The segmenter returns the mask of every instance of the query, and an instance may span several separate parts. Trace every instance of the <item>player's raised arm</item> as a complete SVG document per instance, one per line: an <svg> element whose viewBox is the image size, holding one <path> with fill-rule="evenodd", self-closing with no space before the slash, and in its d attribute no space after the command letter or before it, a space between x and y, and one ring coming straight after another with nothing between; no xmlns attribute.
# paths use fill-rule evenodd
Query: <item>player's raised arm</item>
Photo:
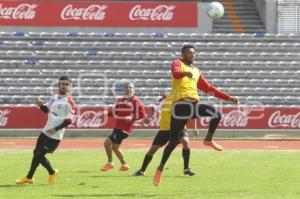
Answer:
<svg viewBox="0 0 300 199"><path fill-rule="evenodd" d="M36 104L41 110L42 111L45 113L48 113L49 111L49 109L43 100L40 99L40 97L37 97L35 101Z"/></svg>

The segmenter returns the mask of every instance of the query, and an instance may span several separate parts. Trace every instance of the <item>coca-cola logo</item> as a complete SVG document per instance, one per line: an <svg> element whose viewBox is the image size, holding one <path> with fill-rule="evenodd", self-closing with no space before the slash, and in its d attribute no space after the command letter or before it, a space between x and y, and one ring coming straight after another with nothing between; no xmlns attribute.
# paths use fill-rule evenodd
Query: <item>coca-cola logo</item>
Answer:
<svg viewBox="0 0 300 199"><path fill-rule="evenodd" d="M281 111L275 111L269 118L269 119L268 123L269 127L274 128L278 127L293 128L300 128L300 112L299 112L295 114L282 114Z"/></svg>
<svg viewBox="0 0 300 199"><path fill-rule="evenodd" d="M237 110L233 110L226 114L222 114L222 118L220 122L220 126L227 127L239 127L237 128L246 127L248 124L249 118L248 116L251 111L249 110L243 110L245 111ZM208 126L211 118L207 117L199 119L202 126Z"/></svg>
<svg viewBox="0 0 300 199"><path fill-rule="evenodd" d="M0 18L5 19L24 19L29 20L35 18L36 14L36 10L35 10L38 6L39 5L35 4L22 3L15 7L4 7L3 4L0 4Z"/></svg>
<svg viewBox="0 0 300 199"><path fill-rule="evenodd" d="M82 113L77 115L75 119L75 124L77 128L97 128L102 126L105 125L106 121L104 116L102 112L101 111L95 112L97 111L86 111Z"/></svg>
<svg viewBox="0 0 300 199"><path fill-rule="evenodd" d="M74 8L72 4L68 4L62 11L61 14L61 18L64 20L96 20L100 21L105 19L106 15L106 13L105 11L108 6L104 5L100 5L96 4L90 5L88 7L84 8Z"/></svg>
<svg viewBox="0 0 300 199"><path fill-rule="evenodd" d="M0 110L0 127L5 127L8 123L8 114L12 111L10 110L4 109L6 110Z"/></svg>
<svg viewBox="0 0 300 199"><path fill-rule="evenodd" d="M160 21L168 21L172 20L174 16L174 12L172 11L177 7L173 5L158 5L157 7L153 8L142 8L142 6L141 5L137 5L133 7L129 13L129 19L132 20L141 20Z"/></svg>

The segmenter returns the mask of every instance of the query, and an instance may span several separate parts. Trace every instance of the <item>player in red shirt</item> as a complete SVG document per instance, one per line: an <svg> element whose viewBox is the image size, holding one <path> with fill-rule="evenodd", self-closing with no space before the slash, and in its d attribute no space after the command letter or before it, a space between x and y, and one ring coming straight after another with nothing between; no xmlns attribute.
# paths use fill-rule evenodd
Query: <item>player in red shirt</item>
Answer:
<svg viewBox="0 0 300 199"><path fill-rule="evenodd" d="M134 94L134 85L131 83L126 83L124 86L124 96L117 100L113 109L108 111L104 111L104 115L112 116L116 121L115 127L111 135L105 140L104 145L106 152L108 160L106 164L102 166L101 171L107 171L114 168L114 164L112 160L112 151L114 152L121 163L122 166L120 167L119 172L127 171L129 169L129 165L125 162L124 156L120 148L122 141L128 137L131 133L133 129L133 125L134 121L141 119L145 117L145 109L143 104Z"/></svg>

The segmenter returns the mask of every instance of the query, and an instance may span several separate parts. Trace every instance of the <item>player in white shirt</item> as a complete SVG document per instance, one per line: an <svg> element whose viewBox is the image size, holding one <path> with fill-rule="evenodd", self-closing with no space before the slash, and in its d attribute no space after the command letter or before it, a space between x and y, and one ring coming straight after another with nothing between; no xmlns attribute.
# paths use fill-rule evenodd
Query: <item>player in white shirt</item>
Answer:
<svg viewBox="0 0 300 199"><path fill-rule="evenodd" d="M58 86L59 88L59 93L52 96L48 103L43 102L40 98L36 98L36 103L43 112L48 113L48 119L46 124L39 136L35 147L30 169L27 176L21 178L15 181L18 184L23 184L28 183L32 184L34 180L33 176L39 164L46 168L49 174L49 178L48 179L50 184L56 183L55 182L59 172L55 169L53 169L49 161L45 156L48 153L52 153L55 151L63 137L65 129L68 125L72 123L73 117L75 110L75 105L72 96L68 95L70 88L71 81L67 76L63 76L59 78Z"/></svg>

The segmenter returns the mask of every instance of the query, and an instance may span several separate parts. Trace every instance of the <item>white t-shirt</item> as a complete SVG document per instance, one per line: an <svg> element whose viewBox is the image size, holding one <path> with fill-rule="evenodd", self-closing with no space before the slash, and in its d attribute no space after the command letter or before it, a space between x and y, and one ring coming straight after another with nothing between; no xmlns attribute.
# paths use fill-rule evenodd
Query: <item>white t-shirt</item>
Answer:
<svg viewBox="0 0 300 199"><path fill-rule="evenodd" d="M65 131L65 127L59 130L52 135L47 134L47 130L53 129L54 128L58 126L64 122L64 120L73 120L73 118L75 111L75 105L73 100L71 96L65 95L67 96L60 96L56 94L56 95L52 96L49 102L45 104L47 106L49 110L47 123L46 124L42 130L42 132L48 136L48 137L59 140L62 140Z"/></svg>

